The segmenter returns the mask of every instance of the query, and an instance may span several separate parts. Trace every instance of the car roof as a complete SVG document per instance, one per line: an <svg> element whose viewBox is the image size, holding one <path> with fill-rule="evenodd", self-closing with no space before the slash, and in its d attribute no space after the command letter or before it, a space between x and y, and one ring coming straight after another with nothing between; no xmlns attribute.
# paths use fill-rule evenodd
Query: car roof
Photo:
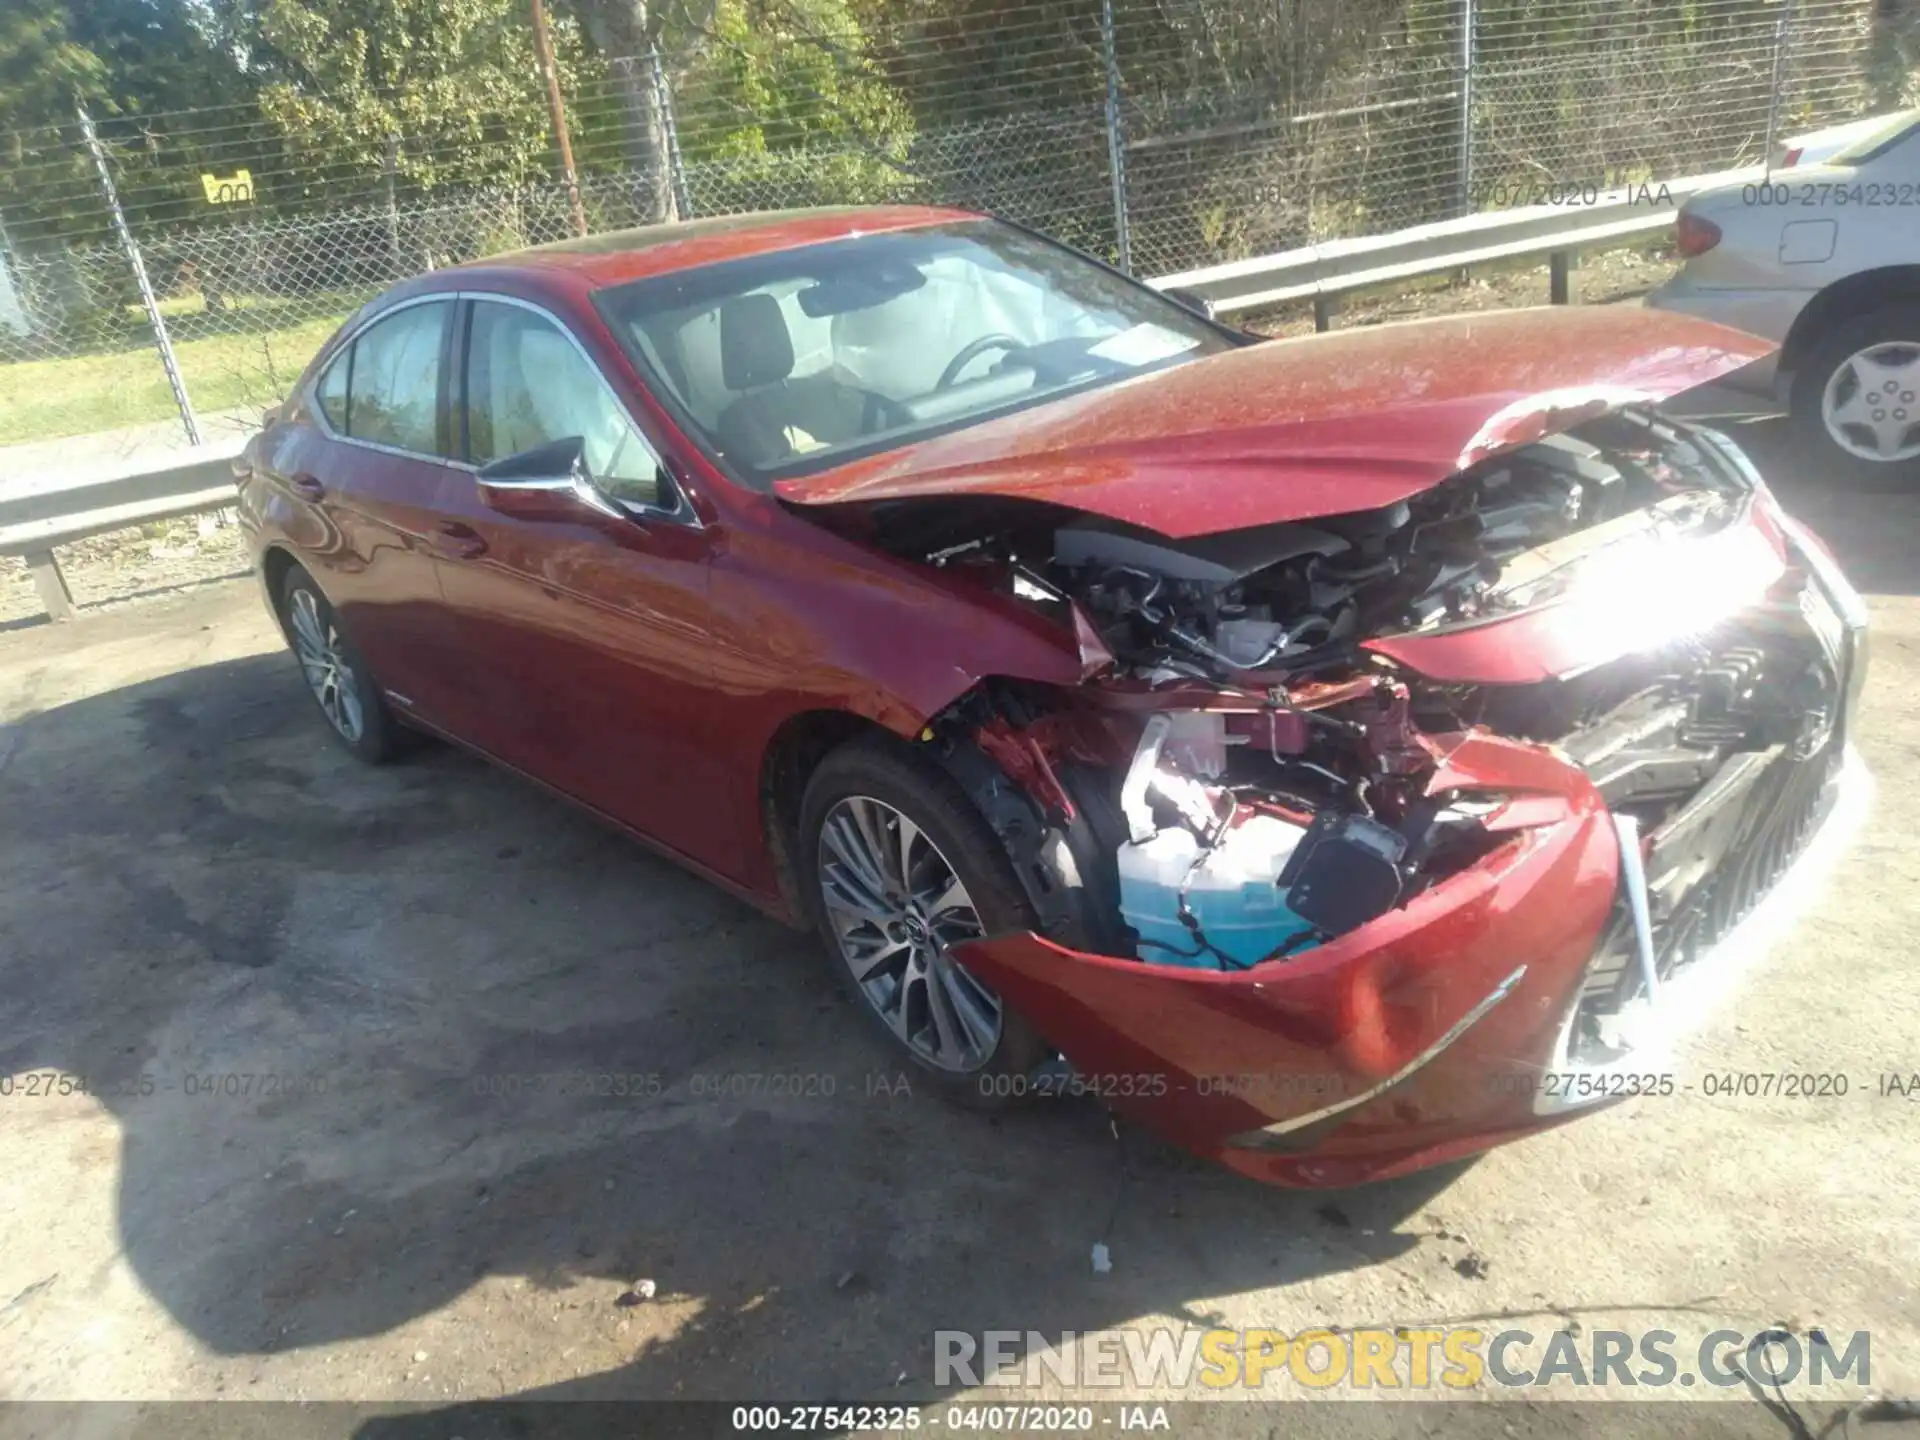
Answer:
<svg viewBox="0 0 1920 1440"><path fill-rule="evenodd" d="M446 276L545 273L589 290L724 261L858 236L981 218L969 212L939 207L903 206L855 206L736 214L608 232L478 259L440 273Z"/></svg>

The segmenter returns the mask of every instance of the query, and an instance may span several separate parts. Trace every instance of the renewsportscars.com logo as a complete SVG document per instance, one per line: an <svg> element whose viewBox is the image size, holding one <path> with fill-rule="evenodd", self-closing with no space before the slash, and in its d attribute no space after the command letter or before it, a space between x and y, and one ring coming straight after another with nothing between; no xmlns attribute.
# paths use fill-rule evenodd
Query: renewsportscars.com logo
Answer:
<svg viewBox="0 0 1920 1440"><path fill-rule="evenodd" d="M1846 1384L1864 1389L1871 1384L1870 1332L1854 1331L1840 1344L1821 1330L1711 1331L1692 1343L1667 1330L1557 1330L1537 1336L1524 1328L1493 1331L1470 1327L1279 1331L1165 1327L1093 1334L1003 1330L934 1332L934 1384L939 1385L1205 1390L1282 1388L1388 1390L1571 1387L1633 1390L1675 1388Z"/></svg>

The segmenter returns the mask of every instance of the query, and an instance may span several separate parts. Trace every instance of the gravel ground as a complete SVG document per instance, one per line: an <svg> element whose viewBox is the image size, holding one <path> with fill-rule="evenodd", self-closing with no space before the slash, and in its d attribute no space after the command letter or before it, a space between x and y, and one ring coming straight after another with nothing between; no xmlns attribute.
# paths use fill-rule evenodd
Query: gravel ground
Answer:
<svg viewBox="0 0 1920 1440"><path fill-rule="evenodd" d="M246 573L251 565L241 530L223 512L88 538L60 548L57 555L77 604L84 607L112 606L184 591ZM0 630L39 623L45 612L23 557L0 556Z"/></svg>
<svg viewBox="0 0 1920 1440"><path fill-rule="evenodd" d="M1829 890L1682 1057L1682 1082L1727 1069L1841 1071L1853 1084L1844 1099L1644 1098L1462 1165L1339 1196L1268 1190L1193 1161L1067 1101L996 1121L905 1093L805 938L789 933L519 781L443 747L378 771L358 766L328 739L248 580L0 635L0 1077L13 1077L0 1124L0 1399L371 1399L444 1405L493 1396L928 1400L935 1329L1139 1332L1161 1325L1555 1327L1871 1331L1874 1389L1920 1394L1920 1319L1911 1260L1920 1250L1920 1102L1874 1094L1877 1076L1920 1070L1910 942L1920 916L1920 753L1911 718L1920 704L1920 497L1835 497L1804 490L1789 499L1829 535L1872 598L1878 656L1858 740L1879 781L1878 809ZM1651 1421L1586 1406L1518 1404L1375 1422L1370 1405L1291 1412L1286 1434L1813 1434L1827 1422L1803 1396L1804 1432L1759 1407L1689 1406ZM0 1411L0 1435L155 1434L137 1412ZM392 1434L475 1435L470 1423L428 1411ZM1182 1421L1195 1434L1239 1424L1252 1412L1214 1407ZM1093 1243L1110 1246L1112 1273L1092 1273ZM576 1076L627 1077L614 1095Z"/></svg>

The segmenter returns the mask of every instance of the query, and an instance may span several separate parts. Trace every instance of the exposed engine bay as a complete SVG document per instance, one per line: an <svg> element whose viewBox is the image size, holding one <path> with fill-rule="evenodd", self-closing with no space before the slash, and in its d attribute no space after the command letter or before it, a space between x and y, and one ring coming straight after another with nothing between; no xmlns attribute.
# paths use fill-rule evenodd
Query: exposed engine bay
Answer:
<svg viewBox="0 0 1920 1440"><path fill-rule="evenodd" d="M1229 970L1287 961L1375 919L1512 842L1528 797L1433 784L1451 749L1472 734L1542 751L1581 770L1610 811L1645 836L1654 919L1678 937L1738 848L1754 842L1760 777L1830 755L1844 677L1837 621L1817 608L1818 590L1750 520L1762 487L1738 450L1718 434L1626 408L1481 462L1407 501L1381 509L1178 540L1044 505L901 518L881 535L888 547L1055 615L1077 635L1089 678L1074 691L996 682L976 691L929 729L1006 840L1051 930L1089 948L1163 964ZM1392 643L1466 633L1545 606L1590 639L1591 662L1525 684L1441 679L1395 658ZM1040 827L1021 819L1005 779L1046 814ZM1639 967L1685 963L1684 937ZM1634 969L1630 934L1615 974ZM1690 814L1720 787L1712 817Z"/></svg>
<svg viewBox="0 0 1920 1440"><path fill-rule="evenodd" d="M1702 534L1736 517L1745 501L1699 468L1699 455L1674 450L1675 432L1623 416L1602 428L1610 438L1638 446L1608 449L1572 435L1555 435L1462 474L1412 501L1383 510L1206 537L1176 544L1088 524L1057 530L1046 571L1090 616L1117 657L1167 673L1231 681L1275 667L1294 674L1347 653L1359 639L1483 619L1550 598L1549 580L1565 562L1654 530ZM1553 544L1576 534L1583 540L1561 555Z"/></svg>

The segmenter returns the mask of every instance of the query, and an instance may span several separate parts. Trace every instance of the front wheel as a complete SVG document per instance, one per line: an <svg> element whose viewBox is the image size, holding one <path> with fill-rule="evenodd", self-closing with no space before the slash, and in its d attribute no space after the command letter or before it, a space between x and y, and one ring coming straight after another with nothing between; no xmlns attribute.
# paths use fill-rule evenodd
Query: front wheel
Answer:
<svg viewBox="0 0 1920 1440"><path fill-rule="evenodd" d="M401 728L390 713L362 657L340 627L332 606L306 571L296 567L289 570L282 585L281 606L289 641L313 699L335 735L356 757L375 765L392 758L401 748Z"/></svg>
<svg viewBox="0 0 1920 1440"><path fill-rule="evenodd" d="M1794 379L1792 398L1793 422L1804 453L1825 472L1843 480L1872 487L1908 484L1920 480L1920 305L1892 305L1841 324L1814 347Z"/></svg>
<svg viewBox="0 0 1920 1440"><path fill-rule="evenodd" d="M951 948L980 935L1035 927L1035 918L996 836L952 779L887 736L846 745L823 760L809 783L801 809L802 888L843 987L915 1075L948 1100L979 1109L1002 1109L1020 1097L1026 1076L1046 1057L1046 1047L1028 1025L952 955Z"/></svg>

